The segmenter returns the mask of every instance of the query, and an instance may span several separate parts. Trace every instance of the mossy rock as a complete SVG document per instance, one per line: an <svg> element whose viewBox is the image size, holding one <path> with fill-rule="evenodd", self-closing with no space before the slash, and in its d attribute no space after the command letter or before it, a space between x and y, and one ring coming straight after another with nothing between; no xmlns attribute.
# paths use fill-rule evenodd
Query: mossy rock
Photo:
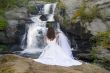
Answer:
<svg viewBox="0 0 110 73"><path fill-rule="evenodd" d="M35 7L37 6L28 6L28 12L32 14L37 14L38 12L37 8Z"/></svg>

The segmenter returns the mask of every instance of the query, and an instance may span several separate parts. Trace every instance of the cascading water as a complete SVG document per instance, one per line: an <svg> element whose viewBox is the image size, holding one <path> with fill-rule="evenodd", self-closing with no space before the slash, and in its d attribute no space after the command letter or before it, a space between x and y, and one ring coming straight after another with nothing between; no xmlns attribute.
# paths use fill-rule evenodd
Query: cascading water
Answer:
<svg viewBox="0 0 110 73"><path fill-rule="evenodd" d="M54 22L54 14L56 6L56 3L51 3L53 4L46 4L41 6L43 7L38 9L40 10L38 14L40 15L37 15L30 18L33 22L33 23L28 25L27 31L24 35L21 43L22 44L21 48L24 49L21 53L22 54L29 55L25 57L37 58L39 56L46 44L44 42L44 37L45 35L47 30L46 25L47 22ZM59 23L55 22L52 26L55 30L60 30L60 32L61 37L59 39L60 43L61 42L59 46L60 46L65 49L63 50L68 52L66 53L69 53L71 57L71 48L70 46L67 38L65 34L64 36L64 34L60 29L60 27Z"/></svg>
<svg viewBox="0 0 110 73"><path fill-rule="evenodd" d="M28 25L27 27L28 27L27 33L25 33L25 34L22 41L22 45L22 49L25 49L21 52L22 54L25 53L32 54L40 52L42 52L42 48L44 48L45 44L43 39L47 29L46 27L46 23L49 22L53 22L54 20L53 16L54 18L54 12L56 7L56 3L51 3L53 4L45 4L44 7L38 12L42 12L40 13L38 14L41 14L42 13L42 15L39 15L34 16L30 18L33 22L33 23ZM41 16L44 15L46 16L44 17L48 20L45 21L42 21L41 18ZM24 45L23 43L26 42L28 44ZM26 38L27 38L25 42L24 40Z"/></svg>

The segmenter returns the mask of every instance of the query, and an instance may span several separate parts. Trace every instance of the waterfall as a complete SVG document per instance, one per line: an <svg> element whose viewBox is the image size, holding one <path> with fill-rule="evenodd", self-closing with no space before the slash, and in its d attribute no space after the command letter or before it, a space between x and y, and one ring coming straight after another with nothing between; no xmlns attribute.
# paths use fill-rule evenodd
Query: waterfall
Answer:
<svg viewBox="0 0 110 73"><path fill-rule="evenodd" d="M45 4L42 9L41 8L39 12L43 12L38 14L42 14L40 15L36 15L30 18L33 22L34 23L30 24L27 26L28 28L27 32L25 33L22 39L21 46L22 49L25 49L21 52L22 54L25 53L32 54L40 52L42 52L42 50L45 46L44 39L43 39L46 33L47 28L46 27L46 23L49 22L53 22L54 20L54 12L56 7L56 3L51 3L53 4ZM42 15L44 15L47 20L45 21L41 19ZM26 38L26 42L25 40ZM24 44L25 43L27 44Z"/></svg>
<svg viewBox="0 0 110 73"><path fill-rule="evenodd" d="M34 16L30 18L33 22L33 23L27 25L27 29L26 32L23 37L22 40L21 45L22 43L21 48L24 50L20 52L22 53L20 54L24 55L22 56L26 55L25 57L37 58L43 50L43 49L46 45L44 42L44 37L46 34L47 29L46 26L47 22L51 22L53 23L52 26L55 30L55 31L59 31L60 32L59 36L60 34L59 41L61 42L59 46L61 46L64 50L65 51L71 55L72 55L71 53L71 49L68 39L65 34L61 31L60 26L58 22L55 22L54 17L56 5L56 3L50 3L52 4L48 4L42 5L42 7L38 10L40 10L38 14L39 15L34 15ZM34 56L36 57L33 57Z"/></svg>

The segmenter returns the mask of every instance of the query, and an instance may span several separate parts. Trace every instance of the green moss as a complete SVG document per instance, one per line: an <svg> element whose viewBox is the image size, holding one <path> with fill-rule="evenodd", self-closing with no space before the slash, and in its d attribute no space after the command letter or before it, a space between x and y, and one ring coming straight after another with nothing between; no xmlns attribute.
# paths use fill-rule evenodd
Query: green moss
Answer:
<svg viewBox="0 0 110 73"><path fill-rule="evenodd" d="M92 40L95 40L96 41L95 45L100 46L104 47L102 48L107 48L110 44L110 31L104 31L106 32L101 32L97 33L93 38L92 36Z"/></svg>
<svg viewBox="0 0 110 73"><path fill-rule="evenodd" d="M6 17L0 16L0 30L4 30L5 29L7 25L7 22L5 18Z"/></svg>
<svg viewBox="0 0 110 73"><path fill-rule="evenodd" d="M28 6L28 12L31 13L38 13L38 11L36 7L37 6Z"/></svg>

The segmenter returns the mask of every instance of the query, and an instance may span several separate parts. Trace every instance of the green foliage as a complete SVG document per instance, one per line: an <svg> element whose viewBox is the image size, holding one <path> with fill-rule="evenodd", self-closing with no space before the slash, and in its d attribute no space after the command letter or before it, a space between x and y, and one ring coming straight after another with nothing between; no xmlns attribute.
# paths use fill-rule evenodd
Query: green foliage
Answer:
<svg viewBox="0 0 110 73"><path fill-rule="evenodd" d="M21 6L25 6L27 4L28 0L0 0L0 10L5 10L13 8L19 6L17 7Z"/></svg>
<svg viewBox="0 0 110 73"><path fill-rule="evenodd" d="M0 30L4 30L5 29L7 25L7 22L5 18L6 17L0 16Z"/></svg>
<svg viewBox="0 0 110 73"><path fill-rule="evenodd" d="M90 53L91 54L91 58L95 60L97 59L96 54L98 49L95 47L93 47Z"/></svg>
<svg viewBox="0 0 110 73"><path fill-rule="evenodd" d="M59 1L58 2L57 7L60 9L65 9L65 6L63 2Z"/></svg>
<svg viewBox="0 0 110 73"><path fill-rule="evenodd" d="M72 18L72 22L75 22L77 19L79 17L82 23L85 24L86 22L90 22L89 23L93 21L93 20L99 16L99 11L97 7L98 6L93 5L95 6L92 6L88 5L88 2L90 1L84 1L76 11L73 16Z"/></svg>
<svg viewBox="0 0 110 73"><path fill-rule="evenodd" d="M98 35L96 35L91 39L96 40L96 43L95 44L103 47L104 48L105 48L110 45L110 31L105 31L107 32L100 32L96 34Z"/></svg>
<svg viewBox="0 0 110 73"><path fill-rule="evenodd" d="M6 9L14 7L16 4L16 0L0 0L0 9Z"/></svg>
<svg viewBox="0 0 110 73"><path fill-rule="evenodd" d="M21 6L25 6L28 1L29 0L0 0L0 30L4 30L6 28L7 22L4 16L5 11L13 8Z"/></svg>
<svg viewBox="0 0 110 73"><path fill-rule="evenodd" d="M0 18L1 16L4 17L5 10L4 12L4 10L0 10Z"/></svg>
<svg viewBox="0 0 110 73"><path fill-rule="evenodd" d="M28 2L28 0L15 0L16 2L16 4L18 7L27 6Z"/></svg>
<svg viewBox="0 0 110 73"><path fill-rule="evenodd" d="M69 27L71 26L67 24L69 24L69 22L65 17L63 20L63 26L67 28L68 27Z"/></svg>
<svg viewBox="0 0 110 73"><path fill-rule="evenodd" d="M36 12L37 14L38 10L37 11L36 6L28 6L28 12L31 13L35 13Z"/></svg>
<svg viewBox="0 0 110 73"><path fill-rule="evenodd" d="M8 45L0 45L0 52L7 51L9 50L7 46Z"/></svg>

